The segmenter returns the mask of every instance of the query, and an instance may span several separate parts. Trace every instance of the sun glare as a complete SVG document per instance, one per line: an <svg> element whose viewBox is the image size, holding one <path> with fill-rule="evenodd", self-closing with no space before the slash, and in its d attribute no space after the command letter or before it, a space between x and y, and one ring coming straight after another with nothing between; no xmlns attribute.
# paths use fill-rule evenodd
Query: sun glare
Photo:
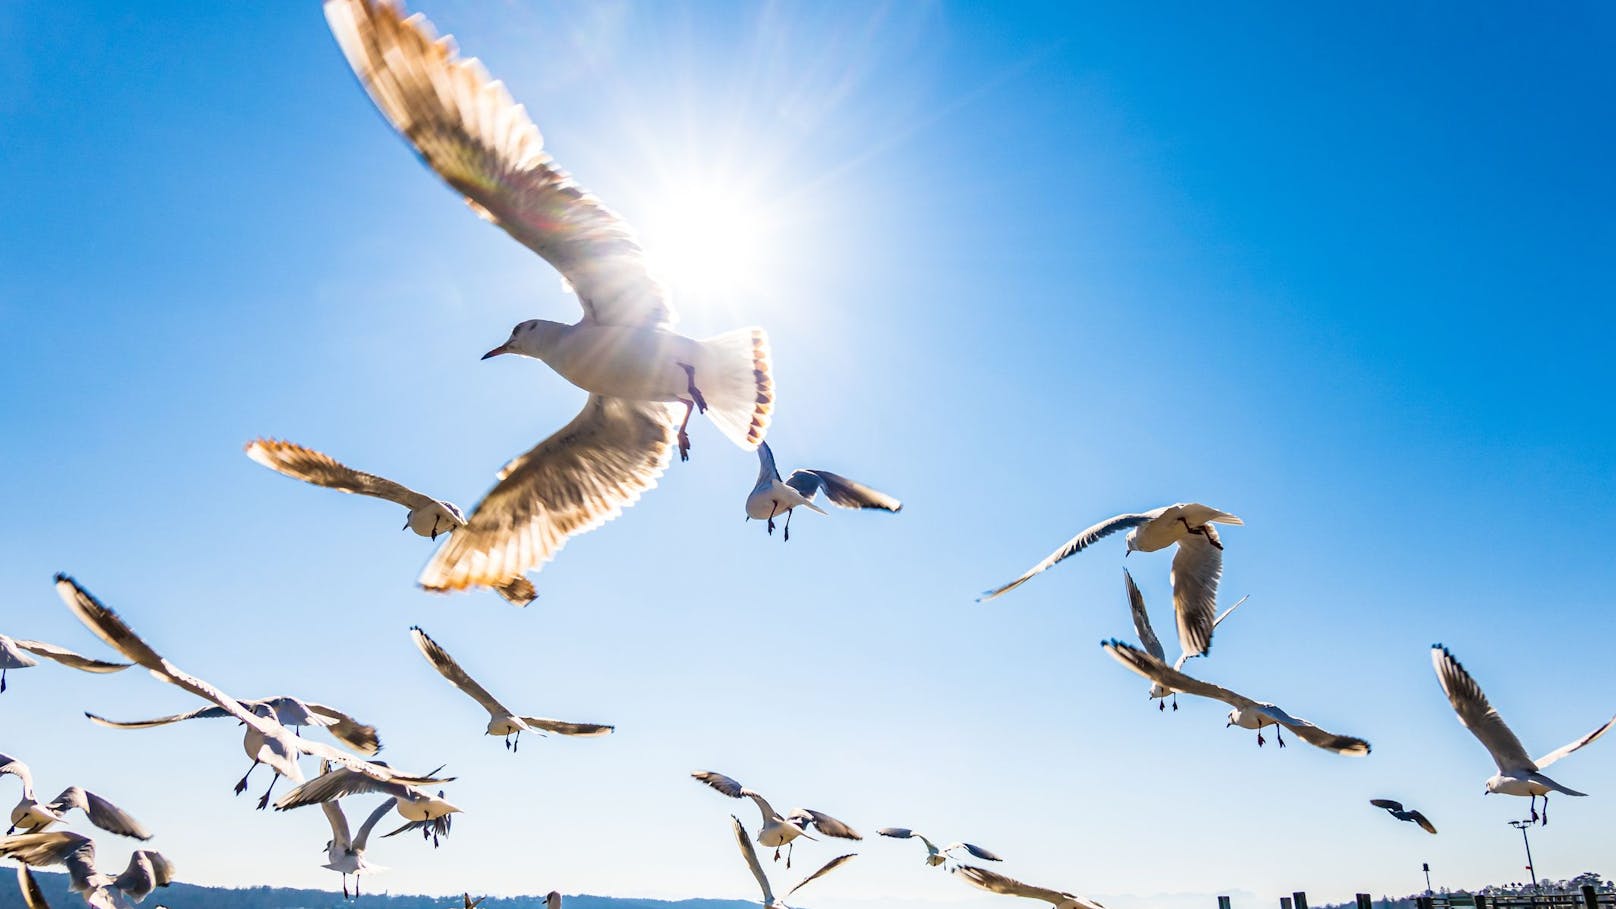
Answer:
<svg viewBox="0 0 1616 909"><path fill-rule="evenodd" d="M678 299L690 303L710 302L760 289L767 282L771 228L765 207L734 187L718 181L686 181L672 189L651 211L650 228L646 233L647 252L654 270L671 288Z"/></svg>

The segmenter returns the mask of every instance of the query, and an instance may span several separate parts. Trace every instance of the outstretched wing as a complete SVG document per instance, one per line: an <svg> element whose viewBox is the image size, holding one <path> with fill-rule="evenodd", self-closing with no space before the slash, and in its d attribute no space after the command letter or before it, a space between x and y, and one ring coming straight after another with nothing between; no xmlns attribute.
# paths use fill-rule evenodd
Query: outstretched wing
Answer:
<svg viewBox="0 0 1616 909"><path fill-rule="evenodd" d="M1072 900L1079 906L1103 909L1099 904L1061 891L1030 885L1004 875L975 866L961 865L952 870L973 886L993 893L1041 900L1057 906Z"/></svg>
<svg viewBox="0 0 1616 909"><path fill-rule="evenodd" d="M477 586L505 586L512 579L550 560L569 538L603 525L653 487L670 461L675 431L668 405L591 395L580 414L562 429L504 467L497 484L471 514L466 525L455 530L424 569L418 582L428 590L443 592Z"/></svg>
<svg viewBox="0 0 1616 909"><path fill-rule="evenodd" d="M1216 532L1209 523L1201 534L1190 534L1180 539L1172 564L1171 578L1179 638L1183 653L1192 656L1204 655L1209 649L1216 622L1216 594L1221 575L1222 551L1216 543Z"/></svg>
<svg viewBox="0 0 1616 909"><path fill-rule="evenodd" d="M1409 812L1410 819L1427 832L1433 835L1437 834L1437 830L1434 826L1422 813L1417 810Z"/></svg>
<svg viewBox="0 0 1616 909"><path fill-rule="evenodd" d="M1390 811L1399 811L1403 810L1403 806L1401 802L1390 799L1375 798L1370 800L1370 804L1376 807Z"/></svg>
<svg viewBox="0 0 1616 909"><path fill-rule="evenodd" d="M411 628L412 638L418 648L437 672L495 716L501 718L512 716L511 712L463 670L455 660L417 625Z"/></svg>
<svg viewBox="0 0 1616 909"><path fill-rule="evenodd" d="M979 859L991 861L1003 861L1001 857L981 847L965 842L958 842L945 848L942 852L949 852L955 849L963 849L971 855Z"/></svg>
<svg viewBox="0 0 1616 909"><path fill-rule="evenodd" d="M210 706L183 713L155 718L147 720L127 721L114 721L86 711L85 716L95 723L109 728L130 729L154 728L196 718L223 718L235 715L219 706Z"/></svg>
<svg viewBox="0 0 1616 909"><path fill-rule="evenodd" d="M1322 749L1349 756L1364 756L1370 753L1371 748L1368 742L1357 737L1336 734L1325 731L1309 721L1294 717L1274 704L1264 704L1261 709L1276 721L1305 741Z"/></svg>
<svg viewBox="0 0 1616 909"><path fill-rule="evenodd" d="M156 888L169 886L173 876L173 865L158 852L147 850L137 850L131 856L128 866L114 881L114 886L136 902L142 900Z"/></svg>
<svg viewBox="0 0 1616 909"><path fill-rule="evenodd" d="M983 594L978 600L983 601L993 599L1022 585L1035 576L1070 556L1079 552L1101 539L1120 531L1140 526L1162 513L1165 509L1157 509L1146 513L1117 515L1083 530L1015 580Z"/></svg>
<svg viewBox="0 0 1616 909"><path fill-rule="evenodd" d="M1588 733L1578 739L1535 760L1536 767L1540 770L1573 752L1592 743L1606 733L1616 721L1616 716L1612 718L1599 727Z"/></svg>
<svg viewBox="0 0 1616 909"><path fill-rule="evenodd" d="M578 737L596 737L608 735L616 729L613 725L568 722L542 717L520 717L522 721L531 727L555 734Z"/></svg>
<svg viewBox="0 0 1616 909"><path fill-rule="evenodd" d="M63 791L49 806L51 810L59 814L70 809L78 809L85 812L92 824L106 831L140 840L150 840L153 834L129 814L96 794L77 786L72 786Z"/></svg>
<svg viewBox="0 0 1616 909"><path fill-rule="evenodd" d="M351 468L320 452L286 441L263 438L249 442L245 448L247 456L258 463L284 475L312 484L348 493L370 496L394 502L412 510L434 504L434 499L393 481Z"/></svg>
<svg viewBox="0 0 1616 909"><path fill-rule="evenodd" d="M28 640L14 640L16 646L39 656L45 657L63 665L83 671L95 673L113 673L128 668L132 664L105 661L87 657L65 648L43 642Z"/></svg>
<svg viewBox="0 0 1616 909"><path fill-rule="evenodd" d="M913 830L906 828L885 827L877 829L877 834L881 836L904 839L910 838L916 835Z"/></svg>
<svg viewBox="0 0 1616 909"><path fill-rule="evenodd" d="M63 831L25 834L0 838L0 858L10 859L31 867L65 866L75 892L83 892L89 889L91 879L95 874L95 847L93 841L79 834Z"/></svg>
<svg viewBox="0 0 1616 909"><path fill-rule="evenodd" d="M1120 663L1137 674L1171 691L1218 700L1243 710L1255 709L1261 706L1259 702L1219 686L1196 679L1166 665L1161 659L1123 642L1114 640L1102 642L1102 647Z"/></svg>
<svg viewBox="0 0 1616 909"><path fill-rule="evenodd" d="M732 815L733 832L743 857L762 891L764 907L771 907L775 901L771 886L762 868L755 850L744 827L737 817Z"/></svg>
<svg viewBox="0 0 1616 909"><path fill-rule="evenodd" d="M25 909L52 909L27 865L19 864L17 869L18 877L18 883L24 902Z"/></svg>
<svg viewBox="0 0 1616 909"><path fill-rule="evenodd" d="M830 501L840 507L851 509L878 509L896 513L902 510L901 501L865 485L831 472L822 470L798 469L784 482L806 498L811 498L821 489Z"/></svg>
<svg viewBox="0 0 1616 909"><path fill-rule="evenodd" d="M352 68L384 116L410 142L420 157L479 213L555 266L577 294L588 318L596 323L636 326L669 326L675 318L664 288L651 276L642 250L627 223L581 187L545 153L538 128L498 81L492 81L477 59L459 60L451 38L438 39L430 24L419 14L406 18L398 5L367 0L326 0L326 20Z"/></svg>
<svg viewBox="0 0 1616 909"><path fill-rule="evenodd" d="M789 897L812 881L829 873L854 858L858 854L845 854L832 859L816 871L809 875L787 892L786 896Z"/></svg>
<svg viewBox="0 0 1616 909"><path fill-rule="evenodd" d="M379 821L395 809L397 804L396 799L389 798L384 800L374 808L372 812L361 825L356 836L352 839L352 846L357 851L362 851L367 848L368 838ZM322 807L331 805L336 803L322 803Z"/></svg>
<svg viewBox="0 0 1616 909"><path fill-rule="evenodd" d="M1139 639L1146 651L1159 660L1165 662L1165 651L1151 624L1142 594L1126 568L1124 568L1125 586L1129 600L1132 617Z"/></svg>
<svg viewBox="0 0 1616 909"><path fill-rule="evenodd" d="M855 830L845 823L827 814L812 809L798 808L791 813L790 819L806 819L821 833L827 836L852 840L862 840L862 836Z"/></svg>
<svg viewBox="0 0 1616 909"><path fill-rule="evenodd" d="M326 730L340 741L364 755L375 755L381 747L376 727L361 723L346 713L323 704L312 702L304 702L305 707L312 713L329 721Z"/></svg>
<svg viewBox="0 0 1616 909"><path fill-rule="evenodd" d="M1441 686L1461 722L1487 749L1501 771L1538 769L1521 743L1489 702L1477 683L1444 646L1434 644L1431 653L1433 664Z"/></svg>

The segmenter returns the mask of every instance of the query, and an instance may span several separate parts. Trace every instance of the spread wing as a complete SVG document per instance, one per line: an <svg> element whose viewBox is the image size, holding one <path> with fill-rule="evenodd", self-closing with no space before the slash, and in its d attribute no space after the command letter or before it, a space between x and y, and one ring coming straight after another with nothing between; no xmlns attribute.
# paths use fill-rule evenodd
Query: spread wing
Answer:
<svg viewBox="0 0 1616 909"><path fill-rule="evenodd" d="M691 774L694 779L705 784L719 792L729 797L738 799L743 797L744 786L736 780L718 772L710 771L696 771Z"/></svg>
<svg viewBox="0 0 1616 909"><path fill-rule="evenodd" d="M24 902L25 909L52 909L27 865L19 864L17 869L18 875L18 883Z"/></svg>
<svg viewBox="0 0 1616 909"><path fill-rule="evenodd" d="M352 846L357 851L362 851L367 847L368 839L374 828L380 820L396 808L396 799L388 798L379 804L360 826L357 836L352 841ZM322 807L336 803L322 803Z"/></svg>
<svg viewBox="0 0 1616 909"><path fill-rule="evenodd" d="M786 897L790 896L814 880L842 866L856 856L856 854L845 854L832 859L816 871L809 875L787 892Z"/></svg>
<svg viewBox="0 0 1616 909"><path fill-rule="evenodd" d="M493 589L503 598L514 606L525 607L536 599L538 595L534 584L527 578L517 575L498 585L494 585Z"/></svg>
<svg viewBox="0 0 1616 909"><path fill-rule="evenodd" d="M1445 647L1434 645L1431 652L1433 665L1442 688L1461 722L1487 749L1501 771L1538 769L1521 743L1489 702L1477 683Z"/></svg>
<svg viewBox="0 0 1616 909"><path fill-rule="evenodd" d="M381 747L376 727L359 722L349 715L326 705L313 702L304 702L310 712L329 721L326 730L340 741L362 754L375 755Z"/></svg>
<svg viewBox="0 0 1616 909"><path fill-rule="evenodd" d="M320 801L320 806L327 819L332 831L332 840L338 849L347 849L354 846L354 842L345 813L338 800ZM393 803L391 798L382 803L390 809ZM329 766L322 768L322 774L329 772Z"/></svg>
<svg viewBox="0 0 1616 909"><path fill-rule="evenodd" d="M1143 597L1127 569L1124 568L1125 585L1130 604L1131 613L1137 634L1146 651L1159 660L1165 661L1165 651L1151 624Z"/></svg>
<svg viewBox="0 0 1616 909"><path fill-rule="evenodd" d="M75 808L85 812L92 824L104 830L120 835L148 841L152 836L151 832L129 814L98 795L76 786L72 786L62 792L49 806L56 814Z"/></svg>
<svg viewBox="0 0 1616 909"><path fill-rule="evenodd" d="M419 14L405 18L398 5L367 0L326 0L326 20L352 68L386 119L410 142L419 156L478 212L553 265L576 292L588 318L598 323L635 326L669 326L675 317L663 286L651 276L642 250L627 223L581 187L545 153L541 134L527 114L475 59L460 60L451 38L437 39L431 25Z"/></svg>
<svg viewBox="0 0 1616 909"><path fill-rule="evenodd" d="M273 719L257 715L216 687L185 672L161 656L147 644L113 611L67 576L58 574L56 580L58 594L71 611L93 632L126 658L146 668L154 677L187 691L222 708L238 720L262 734L269 746L260 750L260 759L285 776L301 779L301 773L290 755L307 754L373 776L379 780L397 780L413 783L436 782L430 778L402 775L383 765L366 761L339 749L295 735Z"/></svg>
<svg viewBox="0 0 1616 909"><path fill-rule="evenodd" d="M74 892L83 892L89 889L91 879L95 874L95 846L91 840L79 834L63 831L14 835L0 839L0 858L8 858L27 866L42 867L61 865L66 867Z"/></svg>
<svg viewBox="0 0 1616 909"><path fill-rule="evenodd" d="M412 640L437 672L486 709L495 717L504 718L512 715L510 711L464 671L450 655L417 626L411 629Z"/></svg>
<svg viewBox="0 0 1616 909"><path fill-rule="evenodd" d="M1003 861L1001 857L981 847L966 842L958 842L945 848L942 852L948 852L958 849L963 849L972 856L986 861Z"/></svg>
<svg viewBox="0 0 1616 909"><path fill-rule="evenodd" d="M137 850L132 855L129 863L124 872L117 877L113 886L137 902L143 899L158 887L167 887L173 878L173 865L158 852L147 850Z"/></svg>
<svg viewBox="0 0 1616 909"><path fill-rule="evenodd" d="M830 501L840 507L851 509L878 509L896 513L902 510L901 501L872 488L832 472L821 470L798 469L784 482L806 498L811 498L821 489Z"/></svg>
<svg viewBox="0 0 1616 909"><path fill-rule="evenodd" d="M596 737L608 735L613 732L615 727L611 725L567 722L543 717L520 717L522 721L531 727L555 734L578 737Z"/></svg>
<svg viewBox="0 0 1616 909"><path fill-rule="evenodd" d="M471 514L466 525L455 530L424 569L419 580L423 588L442 592L476 586L500 586L550 560L570 537L592 530L613 518L655 485L670 461L675 432L668 405L591 395L579 416L553 435L505 466L498 483Z"/></svg>
<svg viewBox="0 0 1616 909"><path fill-rule="evenodd" d="M1188 534L1179 541L1172 565L1171 576L1180 644L1184 653L1193 656L1205 654L1209 649L1216 620L1216 594L1221 573L1222 551L1215 543L1216 531L1206 524L1204 534Z"/></svg>
<svg viewBox="0 0 1616 909"><path fill-rule="evenodd" d="M45 657L63 665L83 671L95 673L114 673L130 667L129 663L110 662L87 657L65 648L43 642L28 640L14 640L16 646L39 656Z"/></svg>
<svg viewBox="0 0 1616 909"><path fill-rule="evenodd" d="M800 808L793 811L788 819L805 819L810 823L821 833L827 836L852 840L862 840L862 836L855 830L845 823L827 814L811 809Z"/></svg>
<svg viewBox="0 0 1616 909"><path fill-rule="evenodd" d="M1409 812L1410 819L1427 832L1433 835L1437 834L1437 830L1431 822L1418 810Z"/></svg>
<svg viewBox="0 0 1616 909"><path fill-rule="evenodd" d="M223 718L235 715L219 706L209 706L188 712L145 720L129 721L114 721L86 711L85 716L98 725L112 728L129 729L137 729L152 728L198 718Z"/></svg>
<svg viewBox="0 0 1616 909"><path fill-rule="evenodd" d="M1162 513L1165 509L1157 509L1147 513L1117 515L1083 530L1015 580L983 594L978 601L990 600L1021 586L1033 577L1072 555L1079 552L1101 539L1120 531L1140 526Z"/></svg>
<svg viewBox="0 0 1616 909"><path fill-rule="evenodd" d="M1349 756L1364 756L1370 753L1370 744L1361 738L1336 734L1325 731L1309 721L1295 717L1273 704L1262 704L1262 709L1266 714L1305 741L1322 749Z"/></svg>
<svg viewBox="0 0 1616 909"><path fill-rule="evenodd" d="M1535 760L1536 767L1540 770L1573 752L1595 741L1607 732L1616 721L1616 716L1602 725L1578 739Z"/></svg>
<svg viewBox="0 0 1616 909"><path fill-rule="evenodd" d="M766 442L759 442L757 450L759 461L759 473L753 492L768 488L772 482L780 479L780 477L772 451Z"/></svg>
<svg viewBox="0 0 1616 909"><path fill-rule="evenodd" d="M1160 658L1120 641L1112 640L1102 643L1103 648L1120 663L1137 674L1172 691L1218 700L1243 710L1256 709L1261 706L1259 702L1219 686L1196 679L1166 665Z"/></svg>
<svg viewBox="0 0 1616 909"><path fill-rule="evenodd" d="M322 453L285 441L261 438L248 443L245 449L247 456L256 462L286 476L312 484L348 493L370 496L394 502L412 510L433 504L436 500L393 481L353 469Z"/></svg>
<svg viewBox="0 0 1616 909"><path fill-rule="evenodd" d="M1370 800L1370 804L1376 807L1390 811L1399 811L1403 810L1403 805L1398 801L1390 799L1384 799L1379 798Z"/></svg>
<svg viewBox="0 0 1616 909"><path fill-rule="evenodd" d="M1099 904L1056 890L1030 885L1001 874L975 866L961 865L953 870L969 883L983 890L1000 894L1040 900L1056 905L1069 901L1075 901L1079 906L1103 909Z"/></svg>
<svg viewBox="0 0 1616 909"><path fill-rule="evenodd" d="M22 783L25 793L33 789L33 782L28 765L22 761L4 754L0 754L0 776L9 775L16 775Z"/></svg>
<svg viewBox="0 0 1616 909"><path fill-rule="evenodd" d="M308 805L332 801L354 795L377 793L408 798L412 786L396 781L379 779L361 772L339 767L324 773L299 785L284 795L274 803L277 810L287 810Z"/></svg>
<svg viewBox="0 0 1616 909"><path fill-rule="evenodd" d="M775 901L770 884L762 868L755 850L745 829L737 817L732 815L733 829L734 835L744 859L760 887L763 895L763 903L765 907L772 906Z"/></svg>
<svg viewBox="0 0 1616 909"><path fill-rule="evenodd" d="M906 828L887 827L878 829L877 834L882 836L905 839L914 837L916 835L913 830Z"/></svg>

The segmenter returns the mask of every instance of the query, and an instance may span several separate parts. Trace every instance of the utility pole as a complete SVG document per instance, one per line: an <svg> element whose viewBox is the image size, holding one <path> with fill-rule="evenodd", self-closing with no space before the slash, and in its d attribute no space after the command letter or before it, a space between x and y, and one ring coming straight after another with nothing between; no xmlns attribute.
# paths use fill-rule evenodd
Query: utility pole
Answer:
<svg viewBox="0 0 1616 909"><path fill-rule="evenodd" d="M1508 822L1510 826L1514 827L1522 833L1527 859L1527 869L1531 874L1534 891L1539 887L1535 873L1535 866L1532 858L1527 830L1533 823L1529 820L1517 820Z"/></svg>
<svg viewBox="0 0 1616 909"><path fill-rule="evenodd" d="M1432 893L1432 890L1430 878L1430 868L1428 863L1422 863L1422 870L1424 871L1427 884L1426 895L1431 897Z"/></svg>

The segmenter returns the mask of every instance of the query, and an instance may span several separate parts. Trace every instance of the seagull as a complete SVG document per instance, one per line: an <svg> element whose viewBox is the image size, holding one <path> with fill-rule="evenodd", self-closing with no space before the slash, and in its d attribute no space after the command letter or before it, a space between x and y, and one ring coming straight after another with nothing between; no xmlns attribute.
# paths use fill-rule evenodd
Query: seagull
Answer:
<svg viewBox="0 0 1616 909"><path fill-rule="evenodd" d="M1485 782L1486 792L1530 797L1531 821L1540 820L1535 803L1540 795L1545 802L1541 821L1547 825L1547 797L1551 791L1582 798L1587 794L1570 789L1541 773L1544 768L1600 738L1616 723L1615 717L1583 736L1535 760L1530 758L1519 740L1491 705L1477 683L1445 647L1436 643L1431 650L1433 665L1442 688L1461 722L1487 749L1494 760L1499 772Z"/></svg>
<svg viewBox="0 0 1616 909"><path fill-rule="evenodd" d="M90 839L70 831L26 834L0 839L0 858L9 858L25 865L37 867L63 865L67 868L71 891L81 894L91 909L131 909L158 887L168 887L174 872L172 864L157 851L135 850L125 870L115 878L95 870L95 845Z"/></svg>
<svg viewBox="0 0 1616 909"><path fill-rule="evenodd" d="M760 887L763 895L762 905L767 909L790 909L781 898L776 897L744 827L737 817L732 815L733 831L741 852ZM856 856L855 853L841 855L831 860L819 869L806 877L784 895L788 897L812 881L838 868Z"/></svg>
<svg viewBox="0 0 1616 909"><path fill-rule="evenodd" d="M825 836L862 841L862 836L845 823L826 814L811 809L797 808L787 815L781 816L762 795L744 787L734 779L715 771L696 771L691 774L694 779L731 798L751 798L759 808L762 816L762 826L757 836L757 843L775 849L774 860L780 860L780 847L790 845L798 836L807 836L806 829L810 826ZM788 847L786 863L790 868L790 852Z"/></svg>
<svg viewBox="0 0 1616 909"><path fill-rule="evenodd" d="M133 817L101 797L77 786L68 787L48 804L37 801L31 771L26 763L0 753L0 776L15 775L21 781L23 789L20 800L12 810L7 835L17 832L29 833L42 832L56 823L65 822L64 814L71 809L82 810L94 825L106 831L140 840L149 840L153 835Z"/></svg>
<svg viewBox="0 0 1616 909"><path fill-rule="evenodd" d="M1265 742L1261 730L1268 726L1283 726L1307 742L1325 750L1349 756L1363 756L1370 752L1370 745L1361 738L1331 734L1305 720L1294 717L1274 704L1255 701L1221 687L1195 679L1166 665L1161 659L1115 639L1102 643L1103 648L1127 668L1167 690L1219 700L1232 706L1226 726L1236 726L1257 731L1259 747ZM1286 747L1283 738L1279 735L1279 747Z"/></svg>
<svg viewBox="0 0 1616 909"><path fill-rule="evenodd" d="M6 676L7 671L37 666L38 662L30 654L47 658L66 666L90 673L113 673L128 668L130 664L102 661L83 656L71 650L39 641L15 639L0 633L0 694L7 689Z"/></svg>
<svg viewBox="0 0 1616 909"><path fill-rule="evenodd" d="M476 909L485 901L487 897L481 897L474 900L469 896L469 893L463 893L464 905L463 909Z"/></svg>
<svg viewBox="0 0 1616 909"><path fill-rule="evenodd" d="M52 909L37 882L34 878L27 865L19 864L17 868L18 883L24 902L25 909Z"/></svg>
<svg viewBox="0 0 1616 909"><path fill-rule="evenodd" d="M365 755L375 755L381 748L375 727L362 724L347 714L325 705L288 696L280 696L265 699L238 701L241 707L262 717L271 718L283 726L296 727L312 726L325 729L338 741ZM114 721L89 712L84 713L91 721L110 728L129 729L152 728L192 719L236 717L233 713L220 706L214 705L179 714L138 721ZM249 725L244 732L243 749L253 762L235 788L237 795L246 790L251 773L263 762L259 755L267 745L263 732ZM258 804L260 810L265 809L278 777L278 773Z"/></svg>
<svg viewBox="0 0 1616 909"><path fill-rule="evenodd" d="M981 847L966 842L956 842L947 846L939 847L926 837L907 828L888 827L879 829L877 833L882 836L904 839L917 837L925 846L928 852L925 861L928 865L934 867L942 865L951 858L950 853L961 848L972 856L987 861L1003 861L997 855Z"/></svg>
<svg viewBox="0 0 1616 909"><path fill-rule="evenodd" d="M1202 655L1210 648L1215 612L1215 597L1221 573L1223 545L1213 524L1243 525L1241 518L1199 503L1180 503L1141 513L1117 515L1084 530L1012 582L983 594L978 601L993 599L1016 588L1038 574L1111 534L1128 528L1125 554L1136 551L1153 552L1178 543L1171 570L1175 605L1181 643L1194 655Z"/></svg>
<svg viewBox="0 0 1616 909"><path fill-rule="evenodd" d="M424 785L441 781L431 777L401 774L384 764L368 761L337 748L297 736L274 718L266 707L260 712L243 707L240 702L209 683L187 673L161 656L147 644L112 610L105 606L69 576L58 574L55 581L58 594L71 611L89 628L126 658L146 668L154 677L187 691L222 708L262 737L263 744L252 758L268 765L279 775L301 782L303 777L296 763L297 756L305 754L325 759L337 765L382 781Z"/></svg>
<svg viewBox="0 0 1616 909"><path fill-rule="evenodd" d="M488 736L505 736L505 747L513 752L518 748L521 731L534 731L541 735L548 732L574 737L596 737L610 734L615 728L610 725L565 722L549 718L518 716L514 714L464 671L453 658L425 633L419 626L411 628L412 638L418 648L437 672L486 709L491 716L485 731Z"/></svg>
<svg viewBox="0 0 1616 909"><path fill-rule="evenodd" d="M1136 631L1144 648L1156 659L1165 663L1165 652L1159 639L1152 628L1142 595L1128 571L1124 568L1125 584ZM1173 710L1178 710L1176 694L1153 681L1148 697L1158 700L1158 709L1165 709L1167 697L1172 696ZM1184 664L1196 654L1191 653L1188 645L1181 639L1182 653L1172 668L1180 671ZM1250 596L1242 598L1215 618L1213 624L1214 630Z"/></svg>
<svg viewBox="0 0 1616 909"><path fill-rule="evenodd" d="M250 459L283 475L319 486L391 501L409 509L403 528L434 540L466 525L466 520L459 508L451 502L434 499L391 480L353 469L320 452L286 441L262 438L249 442L244 450ZM531 581L518 574L501 584L491 585L506 600L518 606L526 606L538 596Z"/></svg>
<svg viewBox="0 0 1616 909"><path fill-rule="evenodd" d="M364 874L384 871L384 867L366 862L365 855L369 836L376 824L395 809L395 799L389 798L381 802L360 826L357 836L351 834L347 819L338 799L320 803L331 827L332 837L325 846L327 862L323 867L342 874L344 898L349 898L347 883L349 874L355 877L353 899L360 896L359 878Z"/></svg>
<svg viewBox="0 0 1616 909"><path fill-rule="evenodd" d="M569 538L606 523L657 483L677 446L682 460L689 458L688 421L696 408L707 414L722 434L747 451L762 442L771 418L774 395L768 339L763 330L749 327L700 341L672 331L675 315L665 288L649 273L644 252L625 221L580 187L544 150L540 132L525 112L476 60L460 60L450 39L438 39L426 18L374 0L325 0L327 22L354 72L382 113L430 167L483 218L495 223L558 270L584 310L577 324L532 319L517 324L506 341L482 357L514 354L541 359L569 382L590 393L582 412L561 430L505 466L496 485L429 562L418 581L426 589L440 592L498 584L549 561Z"/></svg>
<svg viewBox="0 0 1616 909"><path fill-rule="evenodd" d="M383 793L394 797L394 807L408 824L384 836L391 836L410 829L423 829L424 833L432 833L435 846L439 836L448 833L447 816L461 810L444 799L442 790L435 797L402 778L388 779L343 767L330 770L296 787L276 801L275 810L284 811L312 804L319 804L358 794Z"/></svg>
<svg viewBox="0 0 1616 909"><path fill-rule="evenodd" d="M995 872L972 865L960 865L953 869L954 873L959 874L967 883L990 892L1045 901L1053 905L1057 909L1104 909L1102 904L1070 893L1029 885Z"/></svg>
<svg viewBox="0 0 1616 909"><path fill-rule="evenodd" d="M784 540L789 540L790 515L795 508L804 507L822 515L827 513L811 500L822 490L830 502L843 508L854 509L879 509L895 513L901 511L902 505L897 499L840 475L824 470L798 469L782 482L770 447L764 441L757 448L760 464L758 478L745 503L747 519L767 520L767 531L772 534L777 516L785 515Z"/></svg>
<svg viewBox="0 0 1616 909"><path fill-rule="evenodd" d="M1378 798L1369 800L1371 805L1385 810L1393 817L1401 821L1413 822L1429 833L1435 835L1437 831L1433 824L1418 810L1405 809L1403 804L1395 800Z"/></svg>

